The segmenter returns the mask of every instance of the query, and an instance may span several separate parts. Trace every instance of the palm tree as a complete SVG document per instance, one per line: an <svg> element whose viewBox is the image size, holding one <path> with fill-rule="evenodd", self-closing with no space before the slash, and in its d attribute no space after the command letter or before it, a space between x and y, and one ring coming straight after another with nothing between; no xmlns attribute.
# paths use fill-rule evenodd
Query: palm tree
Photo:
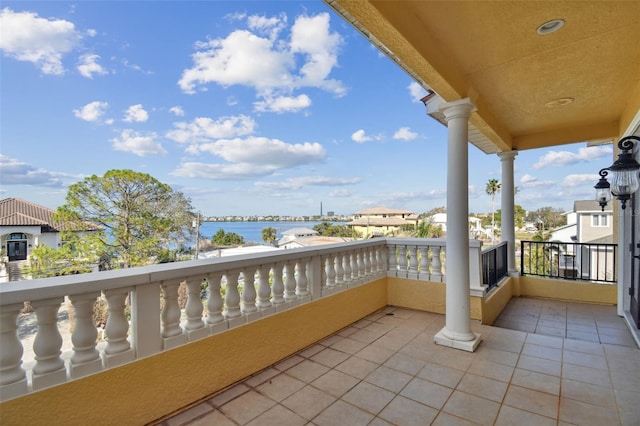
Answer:
<svg viewBox="0 0 640 426"><path fill-rule="evenodd" d="M501 190L501 185L497 179L490 179L486 186L486 193L491 196L492 212L492 234L491 232L492 238L492 245L494 242L495 216L495 195Z"/></svg>
<svg viewBox="0 0 640 426"><path fill-rule="evenodd" d="M272 246L276 239L276 229L272 227L266 227L262 229L262 238L264 242Z"/></svg>

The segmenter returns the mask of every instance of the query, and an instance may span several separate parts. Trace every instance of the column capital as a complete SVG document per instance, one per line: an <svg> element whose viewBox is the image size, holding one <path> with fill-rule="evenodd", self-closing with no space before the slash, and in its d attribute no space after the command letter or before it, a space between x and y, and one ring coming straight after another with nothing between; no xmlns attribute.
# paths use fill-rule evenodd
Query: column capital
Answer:
<svg viewBox="0 0 640 426"><path fill-rule="evenodd" d="M512 150L510 151L498 152L497 155L501 160L502 161L508 160L512 160L518 155L518 151L516 150Z"/></svg>
<svg viewBox="0 0 640 426"><path fill-rule="evenodd" d="M454 118L468 118L471 114L473 112L477 110L476 105L468 98L458 100L444 103L440 107L440 111L442 111L445 116L445 120L448 121Z"/></svg>

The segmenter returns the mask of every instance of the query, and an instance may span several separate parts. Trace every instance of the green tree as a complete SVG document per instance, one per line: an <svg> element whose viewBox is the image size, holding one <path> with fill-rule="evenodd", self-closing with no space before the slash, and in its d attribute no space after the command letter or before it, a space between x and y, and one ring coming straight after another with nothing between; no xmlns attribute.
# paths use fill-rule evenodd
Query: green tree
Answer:
<svg viewBox="0 0 640 426"><path fill-rule="evenodd" d="M567 218L562 209L546 206L548 207L543 207L529 213L527 217L527 221L535 223L541 233L545 230L550 230L565 225Z"/></svg>
<svg viewBox="0 0 640 426"><path fill-rule="evenodd" d="M217 246L226 246L239 245L244 244L244 238L238 234L232 232L226 233L223 229L219 229L216 233L212 238L212 243Z"/></svg>
<svg viewBox="0 0 640 426"><path fill-rule="evenodd" d="M276 240L276 234L277 230L275 228L271 227L266 227L262 229L262 240L266 243L270 245L274 245L273 244Z"/></svg>
<svg viewBox="0 0 640 426"><path fill-rule="evenodd" d="M326 236L348 238L358 238L359 236L357 232L353 229L347 226L343 225L334 225L327 221L321 223L314 226L313 229L318 232L322 236Z"/></svg>
<svg viewBox="0 0 640 426"><path fill-rule="evenodd" d="M102 227L103 232L93 234L87 239L96 247L98 252L111 252L123 267L138 266L156 262L161 258L166 260L166 250L183 245L190 238L191 226L194 215L190 201L181 192L175 191L168 185L161 183L150 175L129 170L109 170L102 177L94 175L70 186L66 198L66 204L60 207L56 214L56 219L70 225L71 229L81 227L83 223L92 223Z"/></svg>
<svg viewBox="0 0 640 426"><path fill-rule="evenodd" d="M491 221L492 229L492 244L494 240L495 220L495 195L501 190L501 185L497 179L490 179L486 186L486 193L491 196L492 216L492 223Z"/></svg>

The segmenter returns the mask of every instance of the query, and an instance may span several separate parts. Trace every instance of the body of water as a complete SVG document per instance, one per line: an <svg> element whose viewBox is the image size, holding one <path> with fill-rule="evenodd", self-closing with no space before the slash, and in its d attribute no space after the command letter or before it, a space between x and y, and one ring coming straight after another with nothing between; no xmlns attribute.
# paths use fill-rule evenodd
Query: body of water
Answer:
<svg viewBox="0 0 640 426"><path fill-rule="evenodd" d="M246 243L254 242L260 244L264 244L262 237L262 228L271 227L277 230L276 235L277 239L282 238L282 232L294 228L307 228L312 229L316 225L324 222L317 221L300 222L302 221L287 222L277 221L237 222L202 222L200 228L200 234L205 238L210 239L222 228L226 234L232 232L243 237ZM329 222L333 224L343 224L343 222L338 223Z"/></svg>

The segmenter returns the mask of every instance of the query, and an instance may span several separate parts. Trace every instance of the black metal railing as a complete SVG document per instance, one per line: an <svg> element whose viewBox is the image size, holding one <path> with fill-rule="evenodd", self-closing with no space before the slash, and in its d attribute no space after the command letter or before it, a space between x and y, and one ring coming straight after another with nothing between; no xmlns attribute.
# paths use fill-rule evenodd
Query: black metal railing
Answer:
<svg viewBox="0 0 640 426"><path fill-rule="evenodd" d="M616 283L616 266L617 244L569 243L541 241L521 241L521 265L521 275L527 275L607 283Z"/></svg>
<svg viewBox="0 0 640 426"><path fill-rule="evenodd" d="M482 262L483 284L488 285L487 291L496 286L501 279L507 276L507 261L508 245L506 241L505 241L482 251Z"/></svg>

